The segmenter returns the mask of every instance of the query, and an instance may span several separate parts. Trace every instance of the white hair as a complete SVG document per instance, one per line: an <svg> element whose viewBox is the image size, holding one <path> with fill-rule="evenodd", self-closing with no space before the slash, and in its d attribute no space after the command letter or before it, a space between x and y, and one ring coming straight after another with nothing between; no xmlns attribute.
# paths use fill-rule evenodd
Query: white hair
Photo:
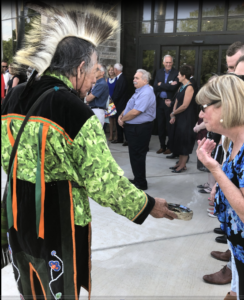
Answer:
<svg viewBox="0 0 244 300"><path fill-rule="evenodd" d="M100 65L99 69L101 70L99 71L105 72L105 68L102 64L98 64Z"/></svg>
<svg viewBox="0 0 244 300"><path fill-rule="evenodd" d="M114 66L115 70L116 68L117 70L122 72L123 68L123 65L120 63L116 63Z"/></svg>
<svg viewBox="0 0 244 300"><path fill-rule="evenodd" d="M163 57L163 62L164 62L166 57L171 57L172 59L172 63L173 61L173 57L170 55L168 54Z"/></svg>
<svg viewBox="0 0 244 300"><path fill-rule="evenodd" d="M148 83L149 83L149 82L151 78L151 74L147 71L143 69L138 69L136 72L136 73L139 72L142 74L142 79L145 80L146 79Z"/></svg>
<svg viewBox="0 0 244 300"><path fill-rule="evenodd" d="M107 76L107 71L105 66L99 63L98 65L100 65L100 67L98 67L101 72L104 72L103 78L104 77L106 80Z"/></svg>

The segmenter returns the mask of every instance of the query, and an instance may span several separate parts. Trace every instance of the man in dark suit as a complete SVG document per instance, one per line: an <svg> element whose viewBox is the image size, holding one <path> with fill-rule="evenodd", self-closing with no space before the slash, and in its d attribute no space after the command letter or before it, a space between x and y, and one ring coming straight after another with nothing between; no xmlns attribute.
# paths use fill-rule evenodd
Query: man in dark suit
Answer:
<svg viewBox="0 0 244 300"><path fill-rule="evenodd" d="M156 76L154 83L154 91L156 95L157 99L157 113L158 129L160 144L160 148L157 152L158 154L162 153L166 154L170 154L172 152L167 148L169 141L166 146L166 128L169 136L170 125L169 120L170 122L170 114L172 110L172 106L168 107L165 103L166 98L171 100L174 96L179 86L178 77L178 71L173 67L173 59L170 55L166 55L163 59L164 68L157 71ZM176 84L170 84L174 82Z"/></svg>
<svg viewBox="0 0 244 300"><path fill-rule="evenodd" d="M113 94L112 99L116 107L117 112L116 117L116 123L118 139L111 142L114 143L123 143L124 141L124 130L118 123L118 118L120 115L124 110L128 101L127 84L124 76L122 72L123 68L122 64L118 63L117 62L114 66L114 72L117 78L117 82L116 82ZM127 145L126 141L123 145Z"/></svg>

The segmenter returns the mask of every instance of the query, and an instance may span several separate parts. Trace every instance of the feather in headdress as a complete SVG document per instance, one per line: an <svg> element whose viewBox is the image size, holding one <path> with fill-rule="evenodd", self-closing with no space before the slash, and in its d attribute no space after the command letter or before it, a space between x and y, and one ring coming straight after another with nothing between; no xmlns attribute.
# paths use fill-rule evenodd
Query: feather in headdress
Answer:
<svg viewBox="0 0 244 300"><path fill-rule="evenodd" d="M40 16L33 21L33 27L25 37L24 45L22 49L17 52L14 61L17 68L24 65L33 68L41 75L49 66L59 43L66 37L75 37L83 39L89 42L95 46L97 46L114 35L119 29L119 22L112 17L106 12L91 6L82 6L78 4L65 6L64 5L55 7L42 2L30 2L25 5L43 15L48 17L48 23L44 24L40 22Z"/></svg>

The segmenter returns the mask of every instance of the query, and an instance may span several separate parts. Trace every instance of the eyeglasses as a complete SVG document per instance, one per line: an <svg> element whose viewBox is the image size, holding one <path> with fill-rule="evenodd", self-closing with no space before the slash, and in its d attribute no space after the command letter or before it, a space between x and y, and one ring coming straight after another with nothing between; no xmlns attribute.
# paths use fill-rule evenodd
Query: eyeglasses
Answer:
<svg viewBox="0 0 244 300"><path fill-rule="evenodd" d="M9 66L2 66L3 68L7 68Z"/></svg>
<svg viewBox="0 0 244 300"><path fill-rule="evenodd" d="M201 111L205 113L205 109L210 106L215 104L219 102L221 102L221 100L216 100L218 101L214 101L208 104L207 104L200 106Z"/></svg>

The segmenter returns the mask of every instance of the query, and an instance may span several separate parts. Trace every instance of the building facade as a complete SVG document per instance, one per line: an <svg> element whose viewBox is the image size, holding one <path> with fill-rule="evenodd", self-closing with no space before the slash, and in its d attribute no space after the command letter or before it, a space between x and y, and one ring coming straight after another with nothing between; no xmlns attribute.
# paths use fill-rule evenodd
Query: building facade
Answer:
<svg viewBox="0 0 244 300"><path fill-rule="evenodd" d="M115 36L98 47L100 54L100 62L106 65L121 62L124 66L124 74L128 82L130 96L134 93L133 79L136 69L141 68L148 70L154 79L157 70L162 68L162 58L167 54L174 56L174 66L177 70L182 64L189 64L194 67L196 80L201 87L214 72L218 74L226 72L225 53L229 45L236 41L244 41L244 0L197 0L193 1L167 0L118 1L102 0L97 2L92 1L96 6L106 10L121 22L121 31ZM21 47L21 42L24 34L30 30L32 20L37 14L32 10L25 7L22 0L1 1L1 58L11 62L16 50ZM61 1L51 1L55 4Z"/></svg>
<svg viewBox="0 0 244 300"><path fill-rule="evenodd" d="M167 54L173 55L174 61L174 66L177 70L182 64L189 64L193 66L195 70L195 77L199 86L203 85L214 72L218 74L226 72L226 63L225 58L226 50L230 44L236 41L244 41L244 0L225 0L221 1L213 0L197 0L193 1L167 0L145 0L134 2L122 1L122 17L121 60L124 66L124 73L129 83L131 93L133 93L132 79L136 69L141 68L148 70L154 79L156 71L162 67L162 58Z"/></svg>
<svg viewBox="0 0 244 300"><path fill-rule="evenodd" d="M21 41L23 40L23 36L30 30L32 21L38 14L34 11L24 6L24 1L20 0L15 0L5 1L1 1L1 58L9 63L11 63L16 52L21 46ZM117 34L98 47L100 63L104 64L106 66L110 64L114 64L120 61L120 48L121 32L118 32ZM104 0L96 3L93 0L92 3L98 7L110 12L108 13L120 21L121 19L121 5L119 1L113 2ZM74 1L82 4L90 2L88 1ZM47 22L46 17L42 16L41 21L43 22ZM53 6L61 2L59 1L52 1Z"/></svg>
<svg viewBox="0 0 244 300"><path fill-rule="evenodd" d="M38 14L32 10L27 8L23 6L23 1L17 1L10 0L12 1L2 1L1 4L1 58L9 63L11 63L14 55L21 46L21 40L23 39L24 33L26 33L30 30L32 21L34 17Z"/></svg>

